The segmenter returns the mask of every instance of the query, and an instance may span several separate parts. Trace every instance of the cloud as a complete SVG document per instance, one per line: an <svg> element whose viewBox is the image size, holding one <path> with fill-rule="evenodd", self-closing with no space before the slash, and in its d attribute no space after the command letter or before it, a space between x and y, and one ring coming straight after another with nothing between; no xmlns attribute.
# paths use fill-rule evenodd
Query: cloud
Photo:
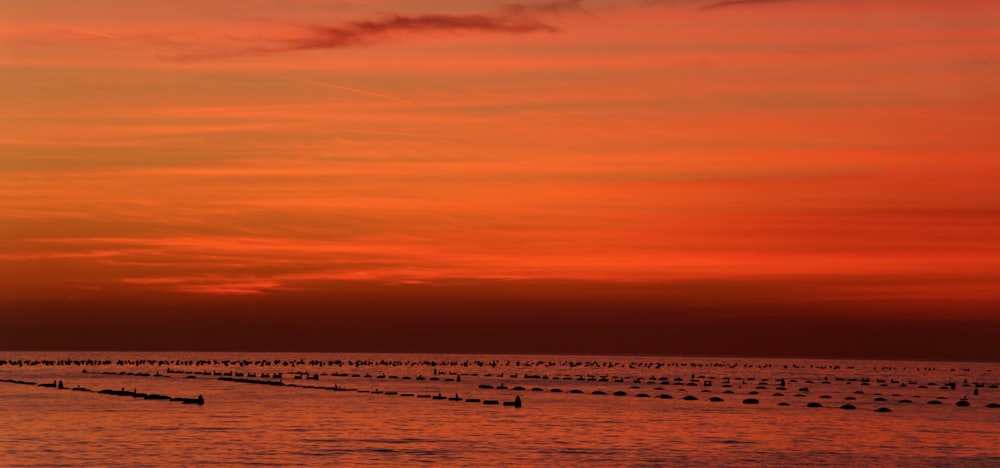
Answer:
<svg viewBox="0 0 1000 468"><path fill-rule="evenodd" d="M308 50L335 49L366 46L390 40L399 36L442 33L466 33L473 32L511 34L546 33L556 33L560 29L539 17L568 12L584 12L580 4L582 0L558 0L536 4L506 4L496 12L484 13L456 14L448 13L408 14L391 13L376 19L350 21L332 25L314 25L301 28L301 33L278 38L265 39L255 45L230 48L213 48L165 58L182 61L192 61L241 55L278 53Z"/></svg>
<svg viewBox="0 0 1000 468"><path fill-rule="evenodd" d="M510 4L504 5L503 10L509 13L516 14L545 13L580 12L585 12L581 5L583 0L560 0L537 4Z"/></svg>
<svg viewBox="0 0 1000 468"><path fill-rule="evenodd" d="M557 32L557 28L541 21L533 16L518 14L468 14L462 15L440 14L432 14L409 16L396 14L378 20L356 21L334 26L319 26L311 28L310 34L302 37L287 40L286 45L259 50L263 52L273 52L315 49L330 49L365 45L382 40L395 33L419 33L475 31L508 33Z"/></svg>
<svg viewBox="0 0 1000 468"><path fill-rule="evenodd" d="M264 279L247 278L235 279L220 277L194 278L122 278L123 283L147 286L160 286L171 291L198 294L227 295L250 295L285 289L281 283Z"/></svg>
<svg viewBox="0 0 1000 468"><path fill-rule="evenodd" d="M734 7L749 6L762 4L779 3L785 3L795 0L725 0L711 3L704 5L699 9L706 10L714 10Z"/></svg>

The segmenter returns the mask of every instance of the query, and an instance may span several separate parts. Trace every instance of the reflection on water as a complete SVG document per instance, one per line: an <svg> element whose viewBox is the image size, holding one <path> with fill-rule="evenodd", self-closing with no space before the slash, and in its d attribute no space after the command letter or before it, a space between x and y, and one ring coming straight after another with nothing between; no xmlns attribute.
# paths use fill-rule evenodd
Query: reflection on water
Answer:
<svg viewBox="0 0 1000 468"><path fill-rule="evenodd" d="M1000 409L986 406L1000 401L1000 365L983 363L836 361L569 356L375 355L172 353L7 353L0 354L0 379L50 384L62 381L66 389L0 382L0 465L191 465L195 464L320 465L581 465L859 465L988 466L1000 463ZM190 399L203 395L205 406L178 401L145 399L144 394ZM519 397L524 407L504 406Z"/></svg>

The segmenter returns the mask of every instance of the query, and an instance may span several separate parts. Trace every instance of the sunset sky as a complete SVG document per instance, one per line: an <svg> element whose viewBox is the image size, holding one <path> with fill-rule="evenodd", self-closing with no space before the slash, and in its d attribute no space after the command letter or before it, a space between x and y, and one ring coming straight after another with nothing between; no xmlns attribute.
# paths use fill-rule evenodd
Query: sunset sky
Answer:
<svg viewBox="0 0 1000 468"><path fill-rule="evenodd" d="M993 0L596 0L564 1L240 0L136 2L129 0L0 0L0 322L0 349L210 349L691 353L1000 359L1000 210L1000 2Z"/></svg>

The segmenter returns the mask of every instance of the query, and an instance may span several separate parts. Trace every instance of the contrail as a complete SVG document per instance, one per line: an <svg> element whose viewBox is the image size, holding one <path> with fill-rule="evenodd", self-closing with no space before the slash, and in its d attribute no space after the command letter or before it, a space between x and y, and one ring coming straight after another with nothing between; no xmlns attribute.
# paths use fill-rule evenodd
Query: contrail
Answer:
<svg viewBox="0 0 1000 468"><path fill-rule="evenodd" d="M402 103L413 105L415 105L415 103L411 101L396 97L370 91L329 83L305 80L298 80L303 83L332 88L366 95L383 99L391 100Z"/></svg>
<svg viewBox="0 0 1000 468"><path fill-rule="evenodd" d="M105 38L112 39L117 39L117 36L96 31L86 29L78 28L62 28L63 30L79 34Z"/></svg>

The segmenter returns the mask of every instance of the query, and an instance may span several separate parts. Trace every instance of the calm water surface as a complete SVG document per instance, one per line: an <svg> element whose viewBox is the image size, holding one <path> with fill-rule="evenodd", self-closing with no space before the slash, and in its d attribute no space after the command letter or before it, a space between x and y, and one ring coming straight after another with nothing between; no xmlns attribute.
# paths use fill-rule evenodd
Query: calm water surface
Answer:
<svg viewBox="0 0 1000 468"><path fill-rule="evenodd" d="M0 379L43 384L62 381L65 389L0 381L0 466L208 465L328 466L333 465L463 465L814 466L1000 466L1000 409L986 406L1000 401L1000 364L983 363L578 356L166 353L48 353L0 352ZM204 405L97 393L103 389L206 400ZM466 401L472 399L512 402L518 395L523 401L522 408ZM284 385L264 385L232 380L280 382ZM746 398L756 398L760 404L743 404Z"/></svg>

